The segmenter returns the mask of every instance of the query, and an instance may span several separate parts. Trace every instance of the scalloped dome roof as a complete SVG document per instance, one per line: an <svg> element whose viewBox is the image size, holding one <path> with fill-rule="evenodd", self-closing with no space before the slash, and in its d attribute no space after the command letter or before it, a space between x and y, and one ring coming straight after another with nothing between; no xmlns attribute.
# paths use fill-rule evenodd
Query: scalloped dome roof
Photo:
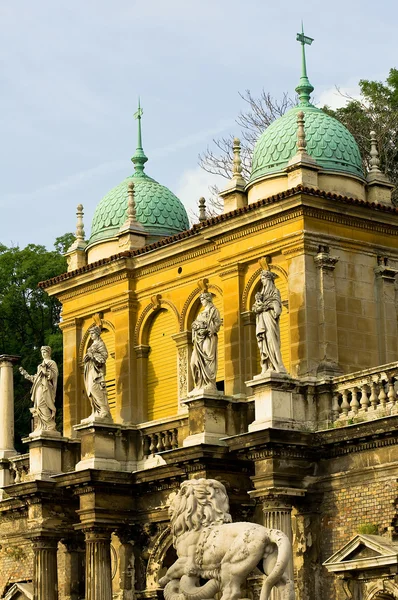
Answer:
<svg viewBox="0 0 398 600"><path fill-rule="evenodd" d="M96 208L92 222L91 234L89 244L116 236L126 219L128 192L128 185L130 181L134 181L134 197L136 208L136 218L144 227L150 238L166 237L185 230L189 228L189 222L186 210L180 200L166 187L160 184L144 173L137 173L127 178L105 195Z"/></svg>
<svg viewBox="0 0 398 600"><path fill-rule="evenodd" d="M289 161L297 153L297 113L303 110L305 121L305 133L307 145L306 149L309 155L314 158L323 169L344 172L363 178L364 176L361 157L358 146L354 138L347 128L338 121L313 105L300 103L270 125L259 138L254 149L250 182L269 174L283 170L287 166Z"/></svg>
<svg viewBox="0 0 398 600"><path fill-rule="evenodd" d="M141 119L143 112L139 102L137 111L134 116L138 121L138 141L135 153L131 160L134 164L135 170L134 174L128 177L104 196L96 208L93 218L89 244L115 237L126 220L128 200L128 185L130 181L134 181L134 197L137 221L143 226L148 236L147 241L149 243L161 238L170 236L185 230L189 229L189 222L186 210L181 202L170 190L144 173L144 165L148 160L142 148Z"/></svg>

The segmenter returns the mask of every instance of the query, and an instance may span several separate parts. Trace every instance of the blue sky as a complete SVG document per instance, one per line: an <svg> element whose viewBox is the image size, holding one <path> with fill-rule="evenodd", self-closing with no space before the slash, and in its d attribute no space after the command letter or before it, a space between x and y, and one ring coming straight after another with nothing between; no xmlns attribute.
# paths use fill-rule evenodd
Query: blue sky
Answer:
<svg viewBox="0 0 398 600"><path fill-rule="evenodd" d="M300 47L294 38L303 18L306 34L316 39L307 53L309 77L315 88L315 100L321 104L338 102L335 85L355 95L359 78L384 80L391 67L397 66L398 43L396 33L398 2L386 0L378 5L366 0L336 0L328 4L313 0L274 2L263 0L118 0L68 0L20 0L12 3L3 0L0 4L1 113L1 145L0 242L9 245L42 243L51 248L55 237L75 229L75 210L78 203L85 205L85 234L89 234L92 215L100 199L132 171L131 157L136 147L136 122L133 118L139 94L143 108L143 145L148 158L146 172L176 193L188 208L193 207L201 195L207 195L212 178L198 168L197 156L216 136L240 133L234 120L244 105L238 92L250 89L253 95L260 94L262 88L279 98L285 91L293 93L299 77Z"/></svg>

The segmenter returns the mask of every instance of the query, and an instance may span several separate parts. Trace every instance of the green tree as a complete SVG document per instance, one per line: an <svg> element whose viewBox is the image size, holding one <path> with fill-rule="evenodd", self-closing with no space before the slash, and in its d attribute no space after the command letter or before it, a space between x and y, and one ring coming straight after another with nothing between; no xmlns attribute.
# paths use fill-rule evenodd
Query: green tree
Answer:
<svg viewBox="0 0 398 600"><path fill-rule="evenodd" d="M376 136L381 164L380 165L381 170L386 173L394 185L398 186L398 70L392 67L385 83L377 81L363 80L359 81L360 93L360 99L355 99L345 96L348 101L346 106L333 110L325 106L323 110L343 123L353 135L359 147L365 170L369 167L370 134L372 130L376 132ZM397 194L396 189L392 199L397 203Z"/></svg>
<svg viewBox="0 0 398 600"><path fill-rule="evenodd" d="M0 354L13 354L21 357L20 363L29 373L34 374L41 359L40 350L41 345L50 345L53 350L53 359L57 362L60 372L56 403L60 419L62 408L62 334L58 327L61 310L59 301L47 295L45 291L38 287L38 283L66 271L67 265L62 253L64 246L57 238L57 249L49 252L44 246L31 244L22 249L18 247L10 247L0 244ZM14 379L15 389L15 417L16 447L23 451L20 440L30 432L30 410L31 404L29 383L23 378L15 367ZM68 242L71 238L66 239L70 234L62 237Z"/></svg>

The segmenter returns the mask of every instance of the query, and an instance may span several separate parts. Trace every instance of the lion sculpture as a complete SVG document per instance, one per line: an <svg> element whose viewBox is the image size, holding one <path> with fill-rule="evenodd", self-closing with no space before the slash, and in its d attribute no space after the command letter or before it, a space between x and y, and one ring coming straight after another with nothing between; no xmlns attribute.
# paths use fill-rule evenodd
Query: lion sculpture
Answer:
<svg viewBox="0 0 398 600"><path fill-rule="evenodd" d="M281 588L283 600L294 600L294 590L293 583L287 576L286 572L291 555L291 544L286 535L281 531L246 522L233 523L229 511L229 500L224 485L217 480L198 479L183 482L169 509L173 542L178 558L159 581L159 585L164 588L165 600L206 600L214 598L216 592L221 592L221 600L238 600L241 596L241 587L245 582L248 575L261 562L265 575L259 600L268 600L272 587ZM200 586L199 579L209 580Z"/></svg>

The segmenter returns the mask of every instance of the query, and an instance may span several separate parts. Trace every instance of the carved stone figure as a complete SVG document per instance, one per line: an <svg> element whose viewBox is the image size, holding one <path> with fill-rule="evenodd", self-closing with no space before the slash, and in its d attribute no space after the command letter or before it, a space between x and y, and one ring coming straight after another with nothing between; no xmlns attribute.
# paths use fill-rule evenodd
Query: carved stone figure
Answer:
<svg viewBox="0 0 398 600"><path fill-rule="evenodd" d="M272 587L277 586L281 589L284 600L293 600L294 596L293 582L288 579L286 572L291 556L291 548L290 541L284 533L275 529L268 529L260 525L244 522L232 523L229 511L229 503L225 488L219 481L202 479L184 481L169 510L173 542L178 558L159 581L160 587L165 587L164 594L166 600L201 600L214 598L216 593L221 592L221 600L237 600L242 597L241 587L245 582L248 575L262 560L265 576L259 600L268 600ZM199 585L199 579L208 579L203 585Z"/></svg>
<svg viewBox="0 0 398 600"><path fill-rule="evenodd" d="M92 326L89 331L93 342L87 351L84 357L84 380L86 391L92 407L92 413L88 420L99 418L112 420L108 402L105 378L106 368L106 361L108 357L108 353L105 344L101 338L101 329L97 326Z"/></svg>
<svg viewBox="0 0 398 600"><path fill-rule="evenodd" d="M276 275L270 271L263 270L261 274L262 290L255 295L255 302L251 310L256 314L256 331L257 341L260 351L262 369L261 373L264 374L268 371L275 371L279 373L287 373L283 364L280 345L280 329L279 322L282 306L280 292L276 287L274 282Z"/></svg>
<svg viewBox="0 0 398 600"><path fill-rule="evenodd" d="M34 375L29 375L26 370L21 367L19 369L20 373L27 379L33 383L31 391L31 398L34 406L30 410L33 416L37 418L37 427L33 433L44 431L52 431L56 430L55 416L56 414L55 399L58 375L58 371L57 364L51 358L51 347L44 345L41 349L41 353L43 360L37 367L37 373Z"/></svg>
<svg viewBox="0 0 398 600"><path fill-rule="evenodd" d="M204 292L200 296L200 300L204 308L199 314L196 319L192 324L192 332L193 350L191 358L191 369L195 388L192 393L194 393L200 390L216 391L216 378L218 362L218 334L221 324L220 313L213 303L212 293Z"/></svg>

